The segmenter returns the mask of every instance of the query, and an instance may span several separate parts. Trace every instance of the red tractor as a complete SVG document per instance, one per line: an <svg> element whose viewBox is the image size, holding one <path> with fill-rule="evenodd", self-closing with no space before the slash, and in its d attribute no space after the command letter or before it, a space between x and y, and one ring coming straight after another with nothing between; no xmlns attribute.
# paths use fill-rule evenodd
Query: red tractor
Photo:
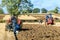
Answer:
<svg viewBox="0 0 60 40"><path fill-rule="evenodd" d="M52 26L54 23L53 16L52 18L48 18L48 20L47 25L51 24Z"/></svg>
<svg viewBox="0 0 60 40"><path fill-rule="evenodd" d="M51 14L50 14L46 16L46 24L49 25L49 24L53 25L54 23L54 22L53 18Z"/></svg>

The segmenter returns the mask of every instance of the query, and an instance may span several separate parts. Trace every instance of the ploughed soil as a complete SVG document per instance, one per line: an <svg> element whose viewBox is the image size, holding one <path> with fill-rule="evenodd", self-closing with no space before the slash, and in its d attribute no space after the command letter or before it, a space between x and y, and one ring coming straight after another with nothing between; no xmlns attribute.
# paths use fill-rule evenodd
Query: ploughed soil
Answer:
<svg viewBox="0 0 60 40"><path fill-rule="evenodd" d="M50 26L46 26L38 24L24 24L22 28L18 34L17 35L17 40L60 40L60 27L52 26L48 25ZM5 26L4 25L6 24L2 23L0 25L0 40L15 40L15 39L14 35L12 31L11 32L7 31L5 31Z"/></svg>
<svg viewBox="0 0 60 40"><path fill-rule="evenodd" d="M37 25L35 24L36 25L33 24L29 25L25 24L24 26L23 24L23 29L19 32L18 37L17 35L18 40L60 40L60 28L59 27L51 26L46 26L38 24Z"/></svg>

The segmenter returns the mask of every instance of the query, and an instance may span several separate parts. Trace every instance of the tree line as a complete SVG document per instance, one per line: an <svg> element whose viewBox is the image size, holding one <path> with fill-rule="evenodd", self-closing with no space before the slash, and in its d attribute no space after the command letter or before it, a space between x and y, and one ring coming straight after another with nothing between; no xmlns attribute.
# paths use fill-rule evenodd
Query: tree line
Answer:
<svg viewBox="0 0 60 40"><path fill-rule="evenodd" d="M41 13L39 12L44 13L50 12L57 13L59 12L58 8L59 9L57 6L54 10L50 10L48 11L47 9L43 8L41 9L32 7L34 6L31 2L30 0L2 0L2 7L5 7L3 6L7 7L8 13L13 14L17 14L18 16L18 14L31 13ZM0 13L4 13L1 7L0 8Z"/></svg>

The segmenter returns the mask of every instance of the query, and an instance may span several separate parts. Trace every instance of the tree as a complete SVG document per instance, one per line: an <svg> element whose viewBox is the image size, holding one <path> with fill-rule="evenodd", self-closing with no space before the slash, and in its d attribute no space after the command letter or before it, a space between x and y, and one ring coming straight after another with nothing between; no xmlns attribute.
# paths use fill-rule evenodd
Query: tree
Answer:
<svg viewBox="0 0 60 40"><path fill-rule="evenodd" d="M27 7L28 13L32 13L33 9L33 3L32 5L31 1L29 1L29 6Z"/></svg>
<svg viewBox="0 0 60 40"><path fill-rule="evenodd" d="M38 8L34 8L33 13L39 13L40 11L40 9Z"/></svg>
<svg viewBox="0 0 60 40"><path fill-rule="evenodd" d="M54 10L54 13L58 13L59 9L58 11L58 7L57 6Z"/></svg>
<svg viewBox="0 0 60 40"><path fill-rule="evenodd" d="M29 13L32 13L33 10L31 9L27 9L28 14Z"/></svg>
<svg viewBox="0 0 60 40"><path fill-rule="evenodd" d="M42 13L47 13L47 9L43 8L41 9Z"/></svg>
<svg viewBox="0 0 60 40"><path fill-rule="evenodd" d="M0 8L0 14L3 14L4 13L2 8Z"/></svg>
<svg viewBox="0 0 60 40"><path fill-rule="evenodd" d="M20 7L21 5L21 12L26 11L23 13L31 13L33 9L33 5L30 0L28 0L28 3L26 3L23 1L22 0Z"/></svg>
<svg viewBox="0 0 60 40"><path fill-rule="evenodd" d="M29 0L2 0L2 5L7 7L8 12L11 14L20 14L21 11L22 11L22 9L24 9L24 8L21 8L23 6L23 7L26 7L26 5L29 5ZM23 5L21 6L21 3L24 4L24 6ZM25 4L24 3L25 3ZM30 7L30 6L29 7Z"/></svg>

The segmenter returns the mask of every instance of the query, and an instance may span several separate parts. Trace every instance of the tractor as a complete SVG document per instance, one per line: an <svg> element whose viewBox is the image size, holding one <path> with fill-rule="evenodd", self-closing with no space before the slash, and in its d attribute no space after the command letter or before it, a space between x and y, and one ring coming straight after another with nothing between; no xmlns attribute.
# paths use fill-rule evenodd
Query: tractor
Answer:
<svg viewBox="0 0 60 40"><path fill-rule="evenodd" d="M9 22L11 23L7 23L5 29L5 31L10 31L8 32L13 31L13 27L14 29L13 24L14 23ZM19 29L23 28L22 27L22 21L18 19L18 21L17 21L19 25ZM7 19L7 21L8 21L8 20Z"/></svg>
<svg viewBox="0 0 60 40"><path fill-rule="evenodd" d="M46 16L46 25L50 25L49 24L53 25L54 24L54 20L51 14L50 14Z"/></svg>

